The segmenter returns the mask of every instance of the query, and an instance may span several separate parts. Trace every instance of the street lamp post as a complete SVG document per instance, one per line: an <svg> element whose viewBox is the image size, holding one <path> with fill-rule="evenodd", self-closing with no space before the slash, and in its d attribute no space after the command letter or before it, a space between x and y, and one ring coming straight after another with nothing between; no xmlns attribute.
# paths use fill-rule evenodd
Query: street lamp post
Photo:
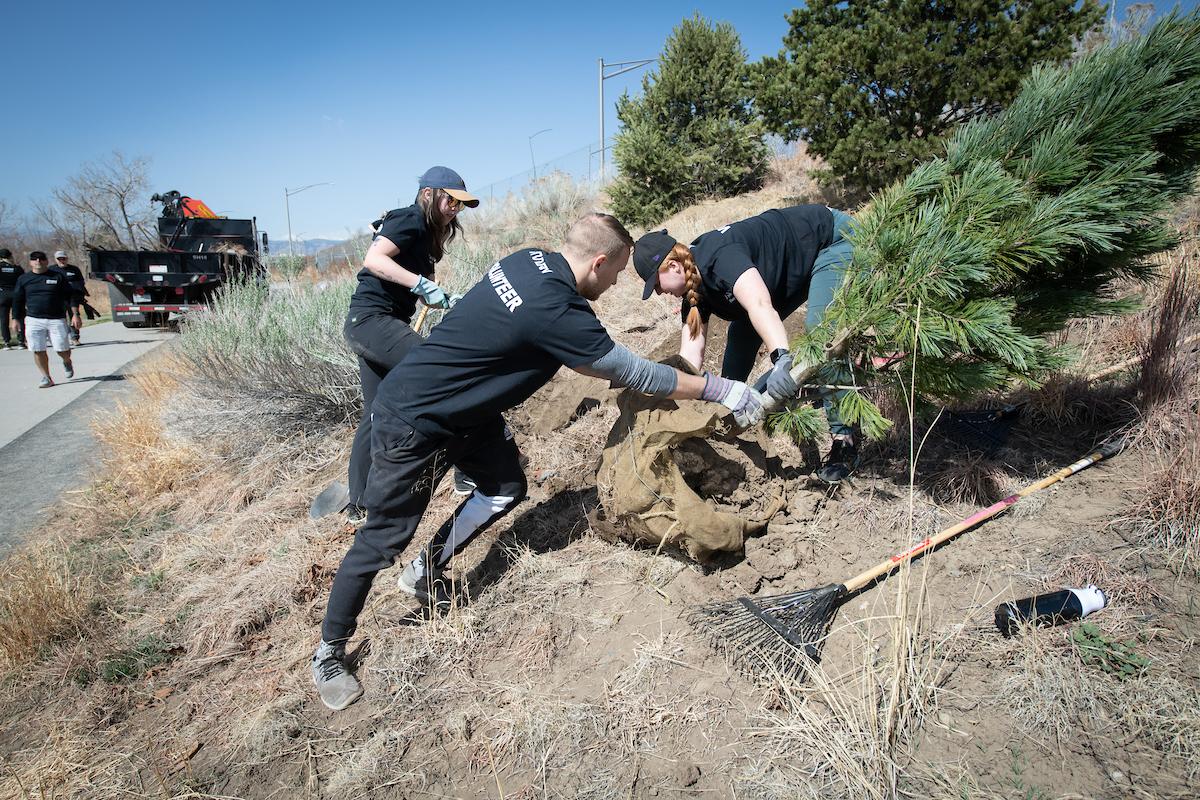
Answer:
<svg viewBox="0 0 1200 800"><path fill-rule="evenodd" d="M605 116L604 81L655 62L658 59L647 59L606 63L603 58L599 58L599 124L600 140L599 144L600 166L600 182L603 183L605 176ZM606 69L616 69L615 72L606 73Z"/></svg>
<svg viewBox="0 0 1200 800"><path fill-rule="evenodd" d="M553 130L548 128L546 129L542 129L528 137L529 146L531 158L531 164L533 180L537 180L536 165L532 144L532 140L538 135Z"/></svg>
<svg viewBox="0 0 1200 800"><path fill-rule="evenodd" d="M294 246L290 216L290 196L297 194L311 188L328 185L333 185L332 181L319 183L310 184L294 190L288 190L285 186L285 204L288 229L289 251L289 256L294 259Z"/></svg>

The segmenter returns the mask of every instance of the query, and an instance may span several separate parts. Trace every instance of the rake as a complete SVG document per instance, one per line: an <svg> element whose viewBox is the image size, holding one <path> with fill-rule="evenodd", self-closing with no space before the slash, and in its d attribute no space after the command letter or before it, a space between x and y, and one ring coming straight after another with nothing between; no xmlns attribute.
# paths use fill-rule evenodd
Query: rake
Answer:
<svg viewBox="0 0 1200 800"><path fill-rule="evenodd" d="M781 595L759 598L743 597L700 607L689 614L689 622L707 635L719 649L725 650L737 665L752 677L759 674L801 679L813 663L820 660L820 651L838 608L853 595L907 562L1006 510L1023 498L1064 479L1104 459L1113 457L1124 448L1124 440L1118 440L1102 446L1085 457L1005 498L931 537L842 583Z"/></svg>

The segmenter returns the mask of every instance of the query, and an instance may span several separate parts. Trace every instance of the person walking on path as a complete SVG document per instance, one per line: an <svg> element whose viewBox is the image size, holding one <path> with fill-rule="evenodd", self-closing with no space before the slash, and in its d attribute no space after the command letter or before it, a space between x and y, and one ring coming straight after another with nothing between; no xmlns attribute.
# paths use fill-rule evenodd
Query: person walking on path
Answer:
<svg viewBox="0 0 1200 800"><path fill-rule="evenodd" d="M642 358L614 343L589 304L614 284L630 257L633 239L614 217L593 212L575 223L567 232L561 253L524 249L495 263L482 279L380 385L373 408L372 464L365 495L368 516L336 573L311 671L322 702L333 710L343 709L364 693L346 662L346 648L377 573L396 562L415 532L441 478L452 465L476 479L476 488L401 572L398 587L426 602L432 601L439 576L453 556L525 498L527 484L515 443L506 433L502 413L528 399L563 366L659 397L708 400L726 405L741 425L753 424L763 417L762 396L744 383L706 374L698 377Z"/></svg>
<svg viewBox="0 0 1200 800"><path fill-rule="evenodd" d="M12 313L14 292L17 281L24 273L24 269L11 261L12 253L8 248L0 248L0 328L5 348L25 347L24 330L19 318ZM15 320L16 326L11 325Z"/></svg>
<svg viewBox="0 0 1200 800"><path fill-rule="evenodd" d="M412 205L390 211L383 217L363 263L344 327L345 339L358 358L363 399L363 413L353 441L348 472L348 500L352 517L362 516L364 504L363 498L371 466L371 409L380 383L421 338L410 326L418 299L427 306L446 309L455 301L435 281L435 265L443 258L446 246L463 231L457 217L462 207L476 208L480 201L466 191L464 180L452 169L435 165L419 178L417 195Z"/></svg>
<svg viewBox="0 0 1200 800"><path fill-rule="evenodd" d="M30 254L31 272L20 276L14 290L13 310L16 318L23 319L28 347L33 351L34 361L42 377L39 388L48 388L54 385L49 369L48 348L52 346L62 360L66 378L74 378L67 318L76 296L64 273L50 267L45 252L33 250ZM75 315L70 321L78 326L79 317ZM11 326L16 333L16 319Z"/></svg>
<svg viewBox="0 0 1200 800"><path fill-rule="evenodd" d="M65 274L74 293L74 304L71 310L71 317L82 320L84 306L88 292L84 276L80 268L70 263L66 251L60 250L55 253L56 267ZM78 346L81 341L81 326L73 322L70 326L72 344Z"/></svg>
<svg viewBox="0 0 1200 800"><path fill-rule="evenodd" d="M822 205L801 205L771 210L700 235L690 246L677 242L665 229L647 233L636 243L635 268L645 283L643 300L655 293L681 297L683 326L680 355L699 368L703 363L708 322L712 314L730 322L721 370L722 377L746 381L764 341L773 366L754 386L779 400L795 399L799 389L790 376L792 358L783 321L807 301L806 330L819 326L852 258L852 247L846 237L854 222L849 215ZM825 406L834 443L817 476L827 483L837 483L851 475L858 457L854 429L840 420L827 400Z"/></svg>

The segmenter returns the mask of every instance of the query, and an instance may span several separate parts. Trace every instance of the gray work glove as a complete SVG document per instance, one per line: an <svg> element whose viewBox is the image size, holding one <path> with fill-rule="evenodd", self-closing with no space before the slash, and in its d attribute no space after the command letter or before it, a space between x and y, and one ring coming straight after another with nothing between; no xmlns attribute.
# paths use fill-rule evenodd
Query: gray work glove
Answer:
<svg viewBox="0 0 1200 800"><path fill-rule="evenodd" d="M721 403L732 411L737 424L742 427L748 427L761 421L764 417L763 396L755 389L740 381L730 380L705 372L706 383L700 399Z"/></svg>
<svg viewBox="0 0 1200 800"><path fill-rule="evenodd" d="M772 353L773 366L754 383L754 388L761 393L765 394L778 401L785 401L795 399L800 388L790 374L793 362L791 352L781 347Z"/></svg>
<svg viewBox="0 0 1200 800"><path fill-rule="evenodd" d="M416 294L427 306L445 309L450 308L450 300L446 293L438 284L422 276L411 289L412 293Z"/></svg>
<svg viewBox="0 0 1200 800"><path fill-rule="evenodd" d="M450 294L448 300L448 304L447 308L452 308L463 298L464 294Z"/></svg>

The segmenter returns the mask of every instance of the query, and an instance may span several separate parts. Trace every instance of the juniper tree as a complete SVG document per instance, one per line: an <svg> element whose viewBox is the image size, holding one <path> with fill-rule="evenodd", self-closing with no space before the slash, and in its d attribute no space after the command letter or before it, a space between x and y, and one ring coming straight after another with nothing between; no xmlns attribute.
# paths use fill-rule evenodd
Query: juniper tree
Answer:
<svg viewBox="0 0 1200 800"><path fill-rule="evenodd" d="M760 127L751 113L745 52L734 28L726 22L713 25L698 15L683 20L668 38L657 67L643 79L641 97L622 96L618 102L618 116L624 126L616 138L614 153L620 174L609 190L614 212L627 221L644 225L654 223L703 198L734 195L757 187L765 174L767 153Z"/></svg>
<svg viewBox="0 0 1200 800"><path fill-rule="evenodd" d="M751 70L755 101L768 130L792 140L802 139L829 164L830 171L854 191L874 191L907 174L914 166L941 149L940 140L962 122L1002 109L1017 93L1021 80L1037 62L1065 60L1072 53L1072 42L1103 17L1096 0L922 0L811 0L788 15L790 28L779 56L766 58Z"/></svg>
<svg viewBox="0 0 1200 800"><path fill-rule="evenodd" d="M1200 153L1200 12L1164 19L1144 37L1085 56L1070 67L1038 67L1005 112L964 125L947 142L944 151L877 195L857 219L852 265L822 324L797 343L798 360L817 363L821 345L839 330L852 334L851 359L869 352L903 354L898 370L824 365L829 382L883 383L934 402L958 399L1020 381L1032 385L1067 362L1070 355L1050 337L1073 319L1126 312L1136 306L1136 298L1119 294L1119 285L1149 280L1155 272L1147 257L1171 247L1177 241L1166 220L1173 203L1193 190ZM869 436L881 435L888 423L860 392L848 392L840 401L843 419L861 423Z"/></svg>

